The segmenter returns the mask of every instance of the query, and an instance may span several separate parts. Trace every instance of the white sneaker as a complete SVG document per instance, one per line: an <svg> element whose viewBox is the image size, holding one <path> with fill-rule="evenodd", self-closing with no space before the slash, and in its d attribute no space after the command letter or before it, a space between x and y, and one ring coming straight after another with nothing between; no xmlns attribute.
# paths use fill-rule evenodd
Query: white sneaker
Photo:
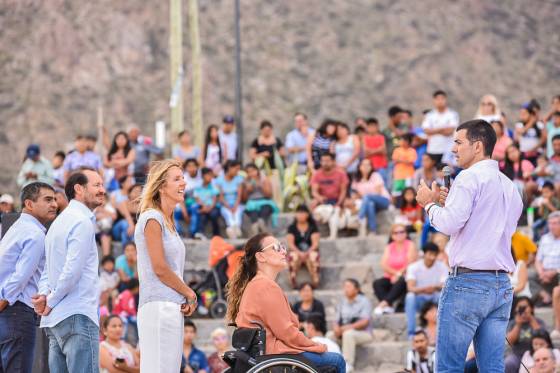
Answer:
<svg viewBox="0 0 560 373"><path fill-rule="evenodd" d="M196 234L195 232L194 238L197 239L201 240L202 241L206 241L208 240L206 236L203 234L199 232L197 232Z"/></svg>
<svg viewBox="0 0 560 373"><path fill-rule="evenodd" d="M385 314L391 314L395 313L395 311L393 307L384 307L382 311L384 315Z"/></svg>
<svg viewBox="0 0 560 373"><path fill-rule="evenodd" d="M242 231L240 227L235 226L234 228L236 236L236 238L241 238L243 234L242 235Z"/></svg>
<svg viewBox="0 0 560 373"><path fill-rule="evenodd" d="M382 315L384 311L384 307L376 306L378 307L375 307L374 311L374 315L380 316Z"/></svg>
<svg viewBox="0 0 560 373"><path fill-rule="evenodd" d="M367 221L364 217L364 219L360 219L359 224L360 224L359 229L359 237L361 238L365 238L367 235Z"/></svg>
<svg viewBox="0 0 560 373"><path fill-rule="evenodd" d="M233 227L227 227L226 230L226 235L231 239L235 239L236 233Z"/></svg>
<svg viewBox="0 0 560 373"><path fill-rule="evenodd" d="M346 372L349 373L353 372L354 369L352 365L348 363L346 363Z"/></svg>

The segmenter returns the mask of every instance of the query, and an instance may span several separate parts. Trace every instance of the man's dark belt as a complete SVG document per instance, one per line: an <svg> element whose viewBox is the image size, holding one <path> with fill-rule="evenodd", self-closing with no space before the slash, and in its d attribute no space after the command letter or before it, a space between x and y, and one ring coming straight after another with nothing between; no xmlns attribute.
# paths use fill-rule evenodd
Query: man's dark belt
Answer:
<svg viewBox="0 0 560 373"><path fill-rule="evenodd" d="M471 269L464 267L456 266L451 268L451 274L458 275L458 274L479 273L503 274L508 273L507 271L503 270L489 270Z"/></svg>

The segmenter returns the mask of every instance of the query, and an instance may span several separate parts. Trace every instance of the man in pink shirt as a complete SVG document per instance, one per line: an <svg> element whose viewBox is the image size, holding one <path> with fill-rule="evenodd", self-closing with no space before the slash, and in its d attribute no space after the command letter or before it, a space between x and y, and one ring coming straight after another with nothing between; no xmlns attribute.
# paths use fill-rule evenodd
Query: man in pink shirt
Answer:
<svg viewBox="0 0 560 373"><path fill-rule="evenodd" d="M511 238L522 210L521 197L512 181L499 171L498 164L491 156L496 142L496 135L491 125L482 120L473 120L461 124L456 131L452 151L462 172L456 177L448 195L446 188L440 192L434 182L431 189L422 181L417 194L417 201L425 208L431 224L439 231L450 236L449 251L450 275L441 294L438 313L437 350L437 373L463 372L465 359L470 342L474 341L477 365L489 372L504 372L504 351L506 330L513 298L513 291L508 275L516 269L511 253Z"/></svg>

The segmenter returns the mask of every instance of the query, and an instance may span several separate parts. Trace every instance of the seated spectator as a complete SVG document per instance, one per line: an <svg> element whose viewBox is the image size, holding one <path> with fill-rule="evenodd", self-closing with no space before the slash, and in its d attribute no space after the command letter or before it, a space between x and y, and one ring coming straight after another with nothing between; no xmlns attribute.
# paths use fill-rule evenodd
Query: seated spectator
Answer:
<svg viewBox="0 0 560 373"><path fill-rule="evenodd" d="M360 223L360 236L365 237L368 231L375 234L377 229L377 212L388 208L390 204L390 195L385 186L382 176L373 169L371 160L366 158L361 161L357 172L351 186L352 199L359 201L360 207L359 215Z"/></svg>
<svg viewBox="0 0 560 373"><path fill-rule="evenodd" d="M327 325L325 319L317 315L310 315L302 324L305 334L308 337L313 341L317 343L323 344L327 346L327 351L335 353L340 354L342 353L339 346L333 341L325 336L327 332Z"/></svg>
<svg viewBox="0 0 560 373"><path fill-rule="evenodd" d="M332 153L326 153L321 155L321 168L313 173L311 180L312 199L311 206L315 219L321 223L328 223L330 232L330 238L335 239L338 233L338 229L346 227L346 223L345 219L347 218L344 205L346 199L348 183L348 178L345 172L335 167L334 156Z"/></svg>
<svg viewBox="0 0 560 373"><path fill-rule="evenodd" d="M147 174L150 166L150 160L152 155L156 156L156 159L161 159L163 151L164 150L154 145L153 139L147 136L143 135L137 125L131 124L127 129L127 133L132 146L135 150L135 158L133 166L133 174L136 183L145 183ZM104 136L104 143L107 144L109 140L107 136Z"/></svg>
<svg viewBox="0 0 560 373"><path fill-rule="evenodd" d="M529 237L517 229L512 236L512 247L514 254L515 259L524 261L529 268L534 263L535 255L537 251L537 245Z"/></svg>
<svg viewBox="0 0 560 373"><path fill-rule="evenodd" d="M404 189L412 185L412 181L415 173L414 164L417 158L416 150L411 146L412 140L412 134L404 134L400 137L399 146L394 149L392 155L392 160L394 164L393 175L393 189L392 191L394 196L399 196Z"/></svg>
<svg viewBox="0 0 560 373"><path fill-rule="evenodd" d="M0 221L3 214L13 213L16 212L14 204L14 200L12 196L9 194L2 194L0 197Z"/></svg>
<svg viewBox="0 0 560 373"><path fill-rule="evenodd" d="M172 157L181 162L184 162L189 159L194 159L196 160L200 158L201 152L199 147L192 144L191 133L183 129L177 136L178 144L175 144L172 149Z"/></svg>
<svg viewBox="0 0 560 373"><path fill-rule="evenodd" d="M234 239L242 236L241 230L242 218L244 207L241 202L242 200L243 177L238 174L240 169L240 163L235 160L228 160L224 167L224 174L214 180L214 185L220 190L220 197L219 202L221 206L221 214L225 221L226 225L226 233L228 237Z"/></svg>
<svg viewBox="0 0 560 373"><path fill-rule="evenodd" d="M190 319L185 319L184 324L183 356L180 371L182 373L209 373L210 369L205 355L202 351L195 347L194 342L197 330L196 326Z"/></svg>
<svg viewBox="0 0 560 373"><path fill-rule="evenodd" d="M425 331L421 330L415 332L412 338L412 350L408 351L406 356L405 371L412 373L433 373L435 368L435 348L430 346L428 342L428 337Z"/></svg>
<svg viewBox="0 0 560 373"><path fill-rule="evenodd" d="M115 259L111 255L107 255L102 258L101 263L99 284L100 288L100 292L107 292L110 294L117 289L120 281L119 273L115 269Z"/></svg>
<svg viewBox="0 0 560 373"><path fill-rule="evenodd" d="M545 329L545 325L542 320L534 316L534 307L532 301L526 297L517 297L512 308L514 317L509 323L507 330L507 339L511 345L511 353L505 357L505 373L518 373L522 356L525 352L531 348L531 337L534 332L538 330Z"/></svg>
<svg viewBox="0 0 560 373"><path fill-rule="evenodd" d="M189 231L190 237L194 237L198 223L198 216L195 211L199 209L194 197L194 190L202 184L202 178L199 170L199 166L197 160L193 158L189 158L183 162L183 177L186 184L184 194L184 203L176 205L174 212L174 218L178 233L181 235L185 234L180 223L180 221L189 222ZM189 220L189 215L190 217L190 223Z"/></svg>
<svg viewBox="0 0 560 373"><path fill-rule="evenodd" d="M139 211L140 197L142 190L142 185L136 184L130 187L127 200L120 203L117 207L117 221L113 226L113 239L120 241L123 245L134 240L134 233Z"/></svg>
<svg viewBox="0 0 560 373"><path fill-rule="evenodd" d="M368 118L367 120L366 133L363 138L364 157L369 159L373 168L380 174L383 179L386 186L388 177L387 172L388 163L387 154L387 149L385 137L379 130L379 121L375 118Z"/></svg>
<svg viewBox="0 0 560 373"><path fill-rule="evenodd" d="M335 320L332 331L327 332L327 337L332 340L341 344L341 347L348 372L352 371L355 363L355 352L358 345L366 344L372 341L372 330L371 315L372 307L370 302L367 298L361 291L359 283L354 279L346 279L344 282L344 297L337 306Z"/></svg>
<svg viewBox="0 0 560 373"><path fill-rule="evenodd" d="M63 164L64 172L64 180L66 181L72 172L84 167L93 169L103 175L102 161L99 155L88 149L88 141L84 135L77 135L75 142L75 150L67 154Z"/></svg>
<svg viewBox="0 0 560 373"><path fill-rule="evenodd" d="M103 205L99 206L95 209L96 225L96 239L100 242L103 255L110 255L112 248L112 227L117 215L115 208L111 205L109 199L107 195L105 195L105 201Z"/></svg>
<svg viewBox="0 0 560 373"><path fill-rule="evenodd" d="M212 170L216 176L222 174L222 165L224 165L227 160L228 149L227 148L227 143L221 143L218 126L213 124L207 128L204 147L201 155L200 164Z"/></svg>
<svg viewBox="0 0 560 373"><path fill-rule="evenodd" d="M407 187L402 192L397 204L400 211L400 216L398 216L396 221L405 224L408 233L418 232L422 229L424 213L423 208L416 202L416 190L411 187Z"/></svg>
<svg viewBox="0 0 560 373"><path fill-rule="evenodd" d="M211 354L208 358L208 364L210 369L210 373L221 373L230 366L223 360L224 353L228 351L229 347L229 337L226 330L222 328L217 328L212 331L210 336L214 347L216 351Z"/></svg>
<svg viewBox="0 0 560 373"><path fill-rule="evenodd" d="M538 284L542 288L539 293L539 299L544 304L551 304L551 294L554 287L558 285L558 271L560 268L560 211L550 213L548 221L549 233L545 234L540 240L535 263L535 267L537 271L538 279Z"/></svg>
<svg viewBox="0 0 560 373"><path fill-rule="evenodd" d="M533 240L537 243L542 235L548 233L547 221L549 216L551 213L560 209L560 199L555 196L555 190L554 185L550 182L545 182L541 189L541 197L536 199L533 203L537 205L539 218L534 222L532 227L533 231Z"/></svg>
<svg viewBox="0 0 560 373"><path fill-rule="evenodd" d="M129 169L134 162L136 154L135 150L132 146L127 133L123 131L118 131L114 137L110 149L103 162L105 167L112 169L114 174L112 180L110 180L107 190L110 191L115 190L119 187L117 182L120 178L129 174Z"/></svg>
<svg viewBox="0 0 560 373"><path fill-rule="evenodd" d="M532 181L531 177L534 170L534 165L529 160L525 159L518 145L514 143L507 148L504 161L501 165L501 169L504 174L514 182L520 192L524 196L524 200L528 202L532 202L532 197L536 189L536 183Z"/></svg>
<svg viewBox="0 0 560 373"><path fill-rule="evenodd" d="M307 155L306 148L308 139L315 131L309 124L308 119L306 114L299 112L294 114L294 128L286 135L285 146L287 152L288 162L290 164L297 163L297 174L302 175L308 173L307 164Z"/></svg>
<svg viewBox="0 0 560 373"><path fill-rule="evenodd" d="M16 180L17 185L21 188L25 187L29 183L38 181L46 183L50 185L54 185L54 173L50 161L40 155L40 149L38 144L32 144L27 147L25 159L22 165Z"/></svg>
<svg viewBox="0 0 560 373"><path fill-rule="evenodd" d="M528 278L527 263L523 260L519 260L515 258L514 252L512 247L512 256L516 265L515 270L512 274L508 274L514 291L514 297L518 297L523 296L531 298L531 293Z"/></svg>
<svg viewBox="0 0 560 373"><path fill-rule="evenodd" d="M272 184L269 179L262 174L255 164L252 163L247 165L245 169L247 176L243 184L243 200L245 203L245 208L244 212L248 215L251 223L251 236L259 233L268 231L270 226L276 224L277 216L279 210L276 204L272 199Z"/></svg>
<svg viewBox="0 0 560 373"><path fill-rule="evenodd" d="M497 140L492 154L492 159L493 159L499 162L503 161L505 157L506 150L513 142L513 141L504 130L504 124L499 118L498 120L494 120L490 123L496 133Z"/></svg>
<svg viewBox="0 0 560 373"><path fill-rule="evenodd" d="M134 332L132 343L137 343L138 339L137 320L137 314L136 297L139 293L139 282L137 278L132 278L125 283L125 290L120 293L115 301L113 309L113 313L119 316L123 322L123 338L128 340L128 328L131 324Z"/></svg>
<svg viewBox="0 0 560 373"><path fill-rule="evenodd" d="M480 100L478 109L475 115L474 119L480 119L484 120L489 123L493 121L501 119L501 112L500 107L497 100L495 96L491 94L485 94Z"/></svg>
<svg viewBox="0 0 560 373"><path fill-rule="evenodd" d="M535 363L534 367L531 369L530 373L553 373L557 372L557 361L555 355L551 349L547 348L539 348L533 355L533 359Z"/></svg>
<svg viewBox="0 0 560 373"><path fill-rule="evenodd" d="M52 159L53 174L54 182L53 186L60 187L64 187L64 170L63 165L66 155L63 151L57 151L54 155Z"/></svg>
<svg viewBox="0 0 560 373"><path fill-rule="evenodd" d="M337 127L336 136L337 139L335 145L336 165L349 174L354 174L357 170L359 159L358 160L361 148L360 142L358 136L350 135L350 129L346 123L338 123Z"/></svg>
<svg viewBox="0 0 560 373"><path fill-rule="evenodd" d="M550 163L546 155L542 154L537 158L537 164L532 174L532 178L536 183L538 187L542 187L546 182L554 183L554 168Z"/></svg>
<svg viewBox="0 0 560 373"><path fill-rule="evenodd" d="M137 250L136 246L134 242L128 242L124 247L123 254L117 257L115 267L119 275L120 280L122 285L134 278L138 279L137 264Z"/></svg>
<svg viewBox="0 0 560 373"><path fill-rule="evenodd" d="M551 170L553 181L555 185L557 193L559 192L560 188L560 134L552 137L552 144L553 154L549 158L549 166Z"/></svg>
<svg viewBox="0 0 560 373"><path fill-rule="evenodd" d="M120 339L123 334L123 323L119 316L115 315L111 315L104 320L102 326L102 330L105 340L100 343L99 352L99 363L101 372L125 372L140 373L139 356L138 351L134 349L131 345Z"/></svg>
<svg viewBox="0 0 560 373"><path fill-rule="evenodd" d="M296 210L294 222L288 228L286 239L289 250L289 257L290 281L293 288L297 288L297 273L302 264L305 264L310 274L312 283L315 288L319 285L320 280L319 273L319 248L320 234L315 222L306 205L299 205Z"/></svg>
<svg viewBox="0 0 560 373"><path fill-rule="evenodd" d="M413 179L411 187L418 188L422 179L427 183L426 184L431 186L434 181L438 181L437 169L435 159L430 155L425 153L422 157L421 167L416 170Z"/></svg>
<svg viewBox="0 0 560 373"><path fill-rule="evenodd" d="M128 196L130 189L134 184L133 181L133 177L129 175L125 175L117 180L118 182L119 188L110 193L110 199L111 205L115 207L119 205L128 200Z"/></svg>
<svg viewBox="0 0 560 373"><path fill-rule="evenodd" d="M423 248L424 254L423 258L409 265L406 273L407 293L405 300L405 310L407 318L408 334L409 339L413 338L416 327L416 318L417 312L421 310L425 303L430 302L438 303L439 299L440 293L448 274L448 269L446 265L437 259L439 248L433 243L427 243Z"/></svg>
<svg viewBox="0 0 560 373"><path fill-rule="evenodd" d="M317 317L326 323L326 315L323 303L320 301L314 298L313 289L312 285L309 283L304 283L299 287L299 292L300 300L293 304L292 307L293 312L297 315L300 322L304 322L311 317Z"/></svg>
<svg viewBox="0 0 560 373"><path fill-rule="evenodd" d="M546 131L545 124L540 121L534 103L530 102L525 104L520 108L519 117L519 121L515 125L515 133L514 138L519 144L519 148L525 159L530 161L534 166L536 163L536 159L542 146L546 144Z"/></svg>
<svg viewBox="0 0 560 373"><path fill-rule="evenodd" d="M560 361L560 350L554 347L550 336L546 330L540 329L534 332L531 337L531 348L524 353L521 360L522 365L520 366L519 373L526 372L525 368L530 369L534 368L535 364L534 355L536 351L542 348L551 349L554 355L554 361Z"/></svg>
<svg viewBox="0 0 560 373"><path fill-rule="evenodd" d="M548 121L546 124L547 143L546 152L547 157L551 157L554 153L552 145L552 139L556 136L560 134L560 111L556 110L558 108L553 108L547 115L548 119L544 117L544 121Z"/></svg>
<svg viewBox="0 0 560 373"><path fill-rule="evenodd" d="M206 239L204 233L209 220L212 226L212 235L217 237L220 233L219 224L218 220L220 215L220 211L218 205L218 198L220 194L219 190L213 185L214 174L211 169L205 167L201 169L202 179L202 184L194 189L193 196L196 202L190 210L191 226L191 234L193 238ZM193 221L197 222L195 227Z"/></svg>
<svg viewBox="0 0 560 373"><path fill-rule="evenodd" d="M321 158L323 154L334 152L335 139L337 126L333 120L329 119L325 119L319 128L314 132L309 134L306 147L308 169L312 171L319 169L321 166Z"/></svg>
<svg viewBox="0 0 560 373"><path fill-rule="evenodd" d="M260 133L252 143L249 152L250 157L255 164L267 171L266 175L270 183L271 191L271 199L279 206L282 202L282 192L281 187L280 172L284 167L285 150L281 139L275 136L272 125L268 120L263 120L260 126Z"/></svg>
<svg viewBox="0 0 560 373"><path fill-rule="evenodd" d="M418 254L415 245L408 237L404 225L399 224L395 224L391 227L390 242L384 251L381 261L381 267L384 272L383 277L376 279L373 283L374 293L380 302L373 312L377 315L385 313L394 313L393 303L398 300L402 299L406 293L406 285L405 276L407 267L417 259Z"/></svg>
<svg viewBox="0 0 560 373"><path fill-rule="evenodd" d="M429 301L423 305L420 311L419 318L421 329L427 334L428 340L430 346L435 346L437 339L437 323L438 307L436 303Z"/></svg>

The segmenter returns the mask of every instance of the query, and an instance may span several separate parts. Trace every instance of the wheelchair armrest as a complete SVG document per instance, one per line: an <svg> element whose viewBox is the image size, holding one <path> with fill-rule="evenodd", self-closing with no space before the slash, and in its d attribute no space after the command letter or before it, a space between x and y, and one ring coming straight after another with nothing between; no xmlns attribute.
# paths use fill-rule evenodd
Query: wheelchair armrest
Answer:
<svg viewBox="0 0 560 373"><path fill-rule="evenodd" d="M240 361L251 366L255 366L257 364L257 360L253 358L247 353L243 351L239 350L235 350L233 351L228 351L224 354L223 359L229 366L233 368L235 365L236 361Z"/></svg>

